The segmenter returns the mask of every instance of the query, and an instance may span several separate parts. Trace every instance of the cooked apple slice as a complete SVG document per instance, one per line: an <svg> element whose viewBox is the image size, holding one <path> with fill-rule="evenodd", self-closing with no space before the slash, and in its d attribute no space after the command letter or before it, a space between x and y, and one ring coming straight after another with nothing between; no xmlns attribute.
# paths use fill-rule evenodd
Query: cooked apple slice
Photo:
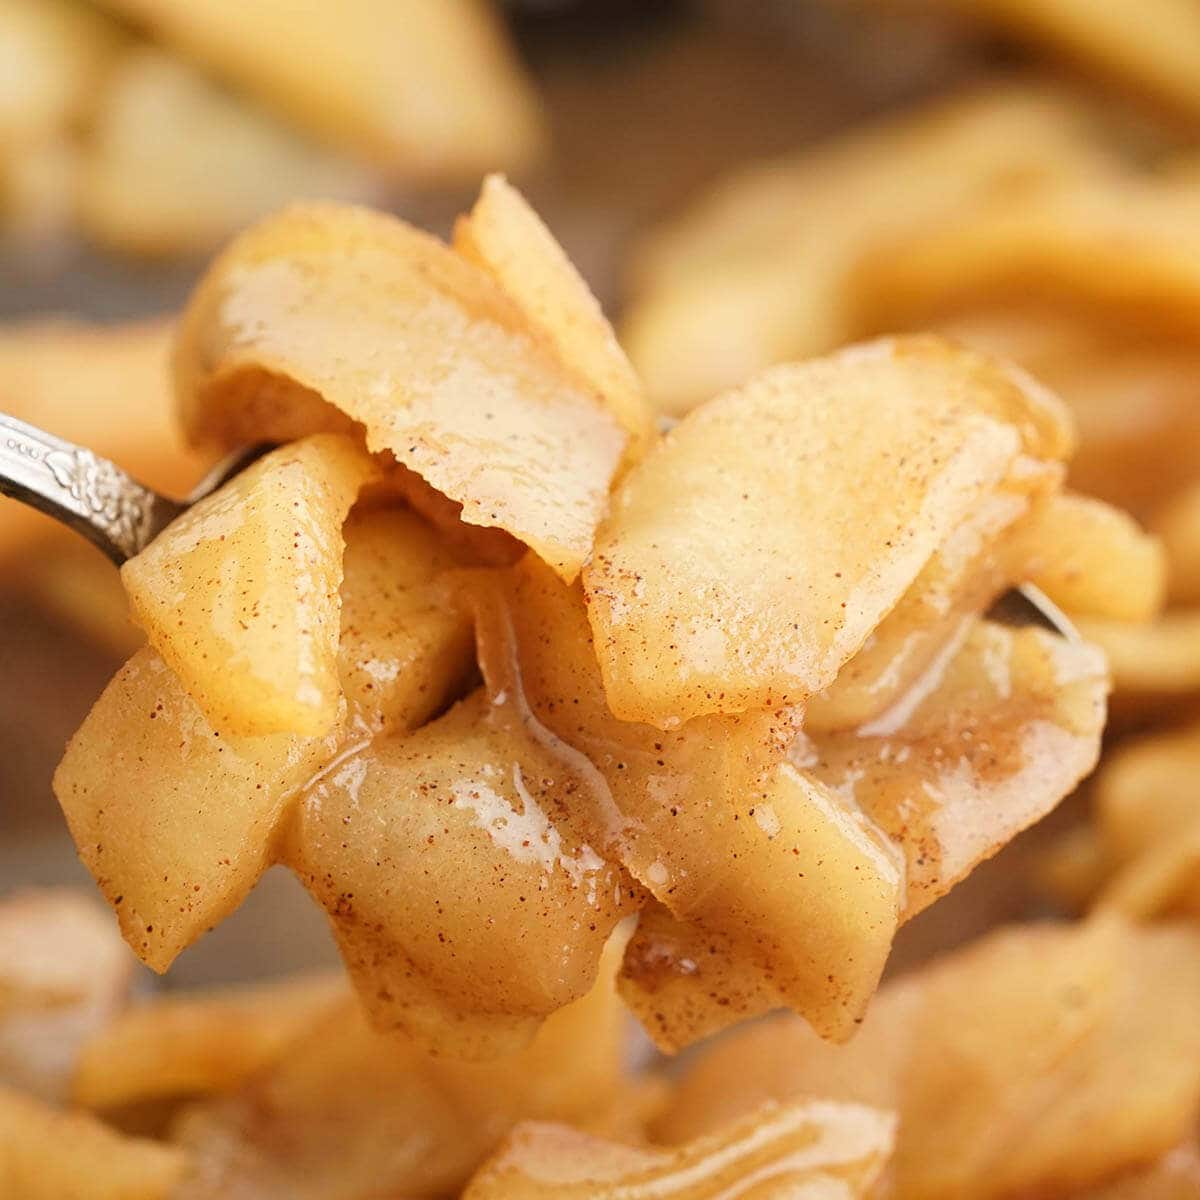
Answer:
<svg viewBox="0 0 1200 1200"><path fill-rule="evenodd" d="M185 426L194 439L232 445L259 440L284 440L303 432L362 424L370 450L386 451L462 507L463 521L508 530L568 578L574 578L588 554L629 436L601 397L563 364L543 333L486 270L395 218L359 209L316 206L290 209L243 234L218 258L195 293L182 322L177 357L177 384Z"/></svg>
<svg viewBox="0 0 1200 1200"><path fill-rule="evenodd" d="M294 6L289 0L261 0L249 9L237 0L210 0L200 7L181 0L102 0L101 7L144 30L184 59L193 60L249 98L256 99L314 137L376 163L389 177L433 183L472 179L496 165L518 168L530 161L541 145L542 130L535 98L504 35L502 22L491 6L462 0L442 0L432 6L420 0L342 0L335 9L319 5Z"/></svg>
<svg viewBox="0 0 1200 1200"><path fill-rule="evenodd" d="M1037 628L1015 629L976 619L963 636L889 711L851 731L802 737L791 750L794 764L852 803L902 849L907 860L905 917L915 915L1022 830L1050 811L1096 764L1109 680L1103 654L1095 646L1070 641Z"/></svg>
<svg viewBox="0 0 1200 1200"><path fill-rule="evenodd" d="M327 733L336 721L340 693L336 665L342 571L342 524L361 487L373 475L372 461L347 437L324 434L275 450L177 519L140 554L123 566L122 575L134 617L214 727L227 734L253 736L290 732L313 737Z"/></svg>
<svg viewBox="0 0 1200 1200"><path fill-rule="evenodd" d="M342 758L307 791L286 858L329 913L344 956L376 1026L400 1029L433 1048L462 1057L491 1057L525 1043L548 1014L584 994L592 984L602 949L615 924L632 909L636 892L619 866L606 860L571 821L572 800L590 781L508 717L507 699L493 706L480 691L443 717L406 737L380 740L354 755Z"/></svg>
<svg viewBox="0 0 1200 1200"><path fill-rule="evenodd" d="M435 580L448 556L417 518L407 513L368 512L348 521L338 670L345 696L337 728L316 739L292 733L240 738L216 731L159 655L151 647L139 651L114 678L71 741L55 778L55 789L83 861L115 909L126 941L149 966L164 971L181 950L235 909L275 858L276 842L298 790L345 746L385 730L411 727L443 707L455 695L473 663L469 622L439 595Z"/></svg>
<svg viewBox="0 0 1200 1200"><path fill-rule="evenodd" d="M273 842L292 794L337 751L338 737L306 738L291 733L251 738L230 737L215 730L155 650L144 647L115 676L69 744L55 777L55 790L81 858L117 914L123 936L141 960L162 972L187 945L232 913L273 860Z"/></svg>
<svg viewBox="0 0 1200 1200"><path fill-rule="evenodd" d="M763 1196L863 1198L873 1194L894 1144L895 1116L859 1105L813 1100L785 1105L770 1104L721 1130L683 1146L664 1148L611 1142L566 1126L530 1122L517 1127L494 1157L482 1167L462 1195L465 1200L653 1200L665 1196L686 1200L749 1195L748 1187Z"/></svg>
<svg viewBox="0 0 1200 1200"><path fill-rule="evenodd" d="M802 365L777 368L685 417L621 483L583 579L609 704L616 716L669 729L694 716L800 703L825 688L903 595L941 544L998 488L1041 478L1029 460L1057 460L1070 448L1070 429L1062 405L1012 368L930 337L873 343Z"/></svg>
<svg viewBox="0 0 1200 1200"><path fill-rule="evenodd" d="M1028 579L1043 589L1055 603L1071 613L1132 622L1145 622L1160 613L1166 590L1166 560L1159 541L1145 533L1131 516L1101 501L1073 493L1063 493L1035 506L1028 520L1022 523L1018 535L1022 544L1018 551L1026 560Z"/></svg>
<svg viewBox="0 0 1200 1200"><path fill-rule="evenodd" d="M641 384L596 300L549 230L520 194L499 175L488 176L469 215L459 218L454 231L454 249L487 270L519 307L534 328L543 332L568 370L573 371L588 386L596 390L632 438L634 454L645 448L654 431L654 414L646 401Z"/></svg>

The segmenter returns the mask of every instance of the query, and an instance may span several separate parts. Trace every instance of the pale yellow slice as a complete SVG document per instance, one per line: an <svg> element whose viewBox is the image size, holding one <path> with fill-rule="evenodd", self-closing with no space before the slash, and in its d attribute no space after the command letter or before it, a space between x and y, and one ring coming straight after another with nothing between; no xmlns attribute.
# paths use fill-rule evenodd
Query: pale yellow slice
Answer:
<svg viewBox="0 0 1200 1200"><path fill-rule="evenodd" d="M123 566L122 576L135 620L216 729L228 735L255 736L284 733L318 736L328 733L336 720L340 693L337 664L343 538L340 528L361 487L375 470L369 458L348 438L325 434L275 450L173 522L146 550Z"/></svg>
<svg viewBox="0 0 1200 1200"><path fill-rule="evenodd" d="M607 697L616 716L669 728L698 715L794 704L825 688L899 600L941 544L999 487L1028 472L1027 458L1060 458L1069 447L1069 427L1059 402L1010 368L932 338L876 342L802 365L777 368L690 414L621 482L584 579Z"/></svg>
<svg viewBox="0 0 1200 1200"><path fill-rule="evenodd" d="M193 296L182 323L177 353L177 387L185 426L193 439L233 445L361 424L371 451L386 451L462 507L463 521L506 530L530 546L567 578L574 578L591 550L595 527L607 508L609 487L630 438L605 401L566 369L543 335L489 273L431 237L391 217L353 208L311 207L290 209L247 232L218 258Z"/></svg>

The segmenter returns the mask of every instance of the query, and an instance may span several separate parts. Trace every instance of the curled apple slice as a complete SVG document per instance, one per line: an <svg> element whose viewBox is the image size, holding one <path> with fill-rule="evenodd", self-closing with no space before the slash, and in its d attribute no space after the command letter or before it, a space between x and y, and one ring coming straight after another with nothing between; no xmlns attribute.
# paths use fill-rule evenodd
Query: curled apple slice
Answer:
<svg viewBox="0 0 1200 1200"><path fill-rule="evenodd" d="M531 317L529 296L514 299L495 275L442 243L390 216L348 207L316 206L289 209L244 233L217 259L193 296L180 328L176 379L184 424L193 440L231 445L362 425L369 450L387 452L461 507L463 521L508 530L568 578L574 578L591 549L595 527L607 507L609 485L630 439L621 422L591 383L589 371L564 367L555 339ZM555 259L546 269L562 283L563 263ZM565 285L578 301L582 283L572 277Z"/></svg>

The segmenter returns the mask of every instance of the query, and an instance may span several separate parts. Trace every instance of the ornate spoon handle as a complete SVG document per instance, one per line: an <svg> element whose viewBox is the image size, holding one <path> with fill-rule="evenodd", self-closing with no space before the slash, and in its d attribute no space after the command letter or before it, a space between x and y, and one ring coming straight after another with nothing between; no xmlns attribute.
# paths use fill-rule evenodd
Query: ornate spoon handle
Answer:
<svg viewBox="0 0 1200 1200"><path fill-rule="evenodd" d="M106 458L0 412L0 493L31 505L86 536L119 565L142 550L162 528L186 506L152 491Z"/></svg>

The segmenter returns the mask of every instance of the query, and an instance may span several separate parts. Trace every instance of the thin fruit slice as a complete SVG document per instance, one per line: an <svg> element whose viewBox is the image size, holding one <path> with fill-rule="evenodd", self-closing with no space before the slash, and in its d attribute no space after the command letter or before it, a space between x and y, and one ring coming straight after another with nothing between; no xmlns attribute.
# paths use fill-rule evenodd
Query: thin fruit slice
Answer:
<svg viewBox="0 0 1200 1200"><path fill-rule="evenodd" d="M316 737L329 732L337 717L340 690L337 677L337 652L342 572L342 525L358 493L374 472L370 459L348 437L321 434L273 451L177 519L121 571L134 618L217 730L242 737L290 733Z"/></svg>
<svg viewBox="0 0 1200 1200"><path fill-rule="evenodd" d="M1058 460L1070 447L1070 428L1059 402L1005 364L928 337L873 343L805 364L776 368L687 416L620 484L583 580L609 703L616 716L669 729L695 716L799 703L825 688L904 594L934 553L999 487L1043 480L1029 460Z"/></svg>

